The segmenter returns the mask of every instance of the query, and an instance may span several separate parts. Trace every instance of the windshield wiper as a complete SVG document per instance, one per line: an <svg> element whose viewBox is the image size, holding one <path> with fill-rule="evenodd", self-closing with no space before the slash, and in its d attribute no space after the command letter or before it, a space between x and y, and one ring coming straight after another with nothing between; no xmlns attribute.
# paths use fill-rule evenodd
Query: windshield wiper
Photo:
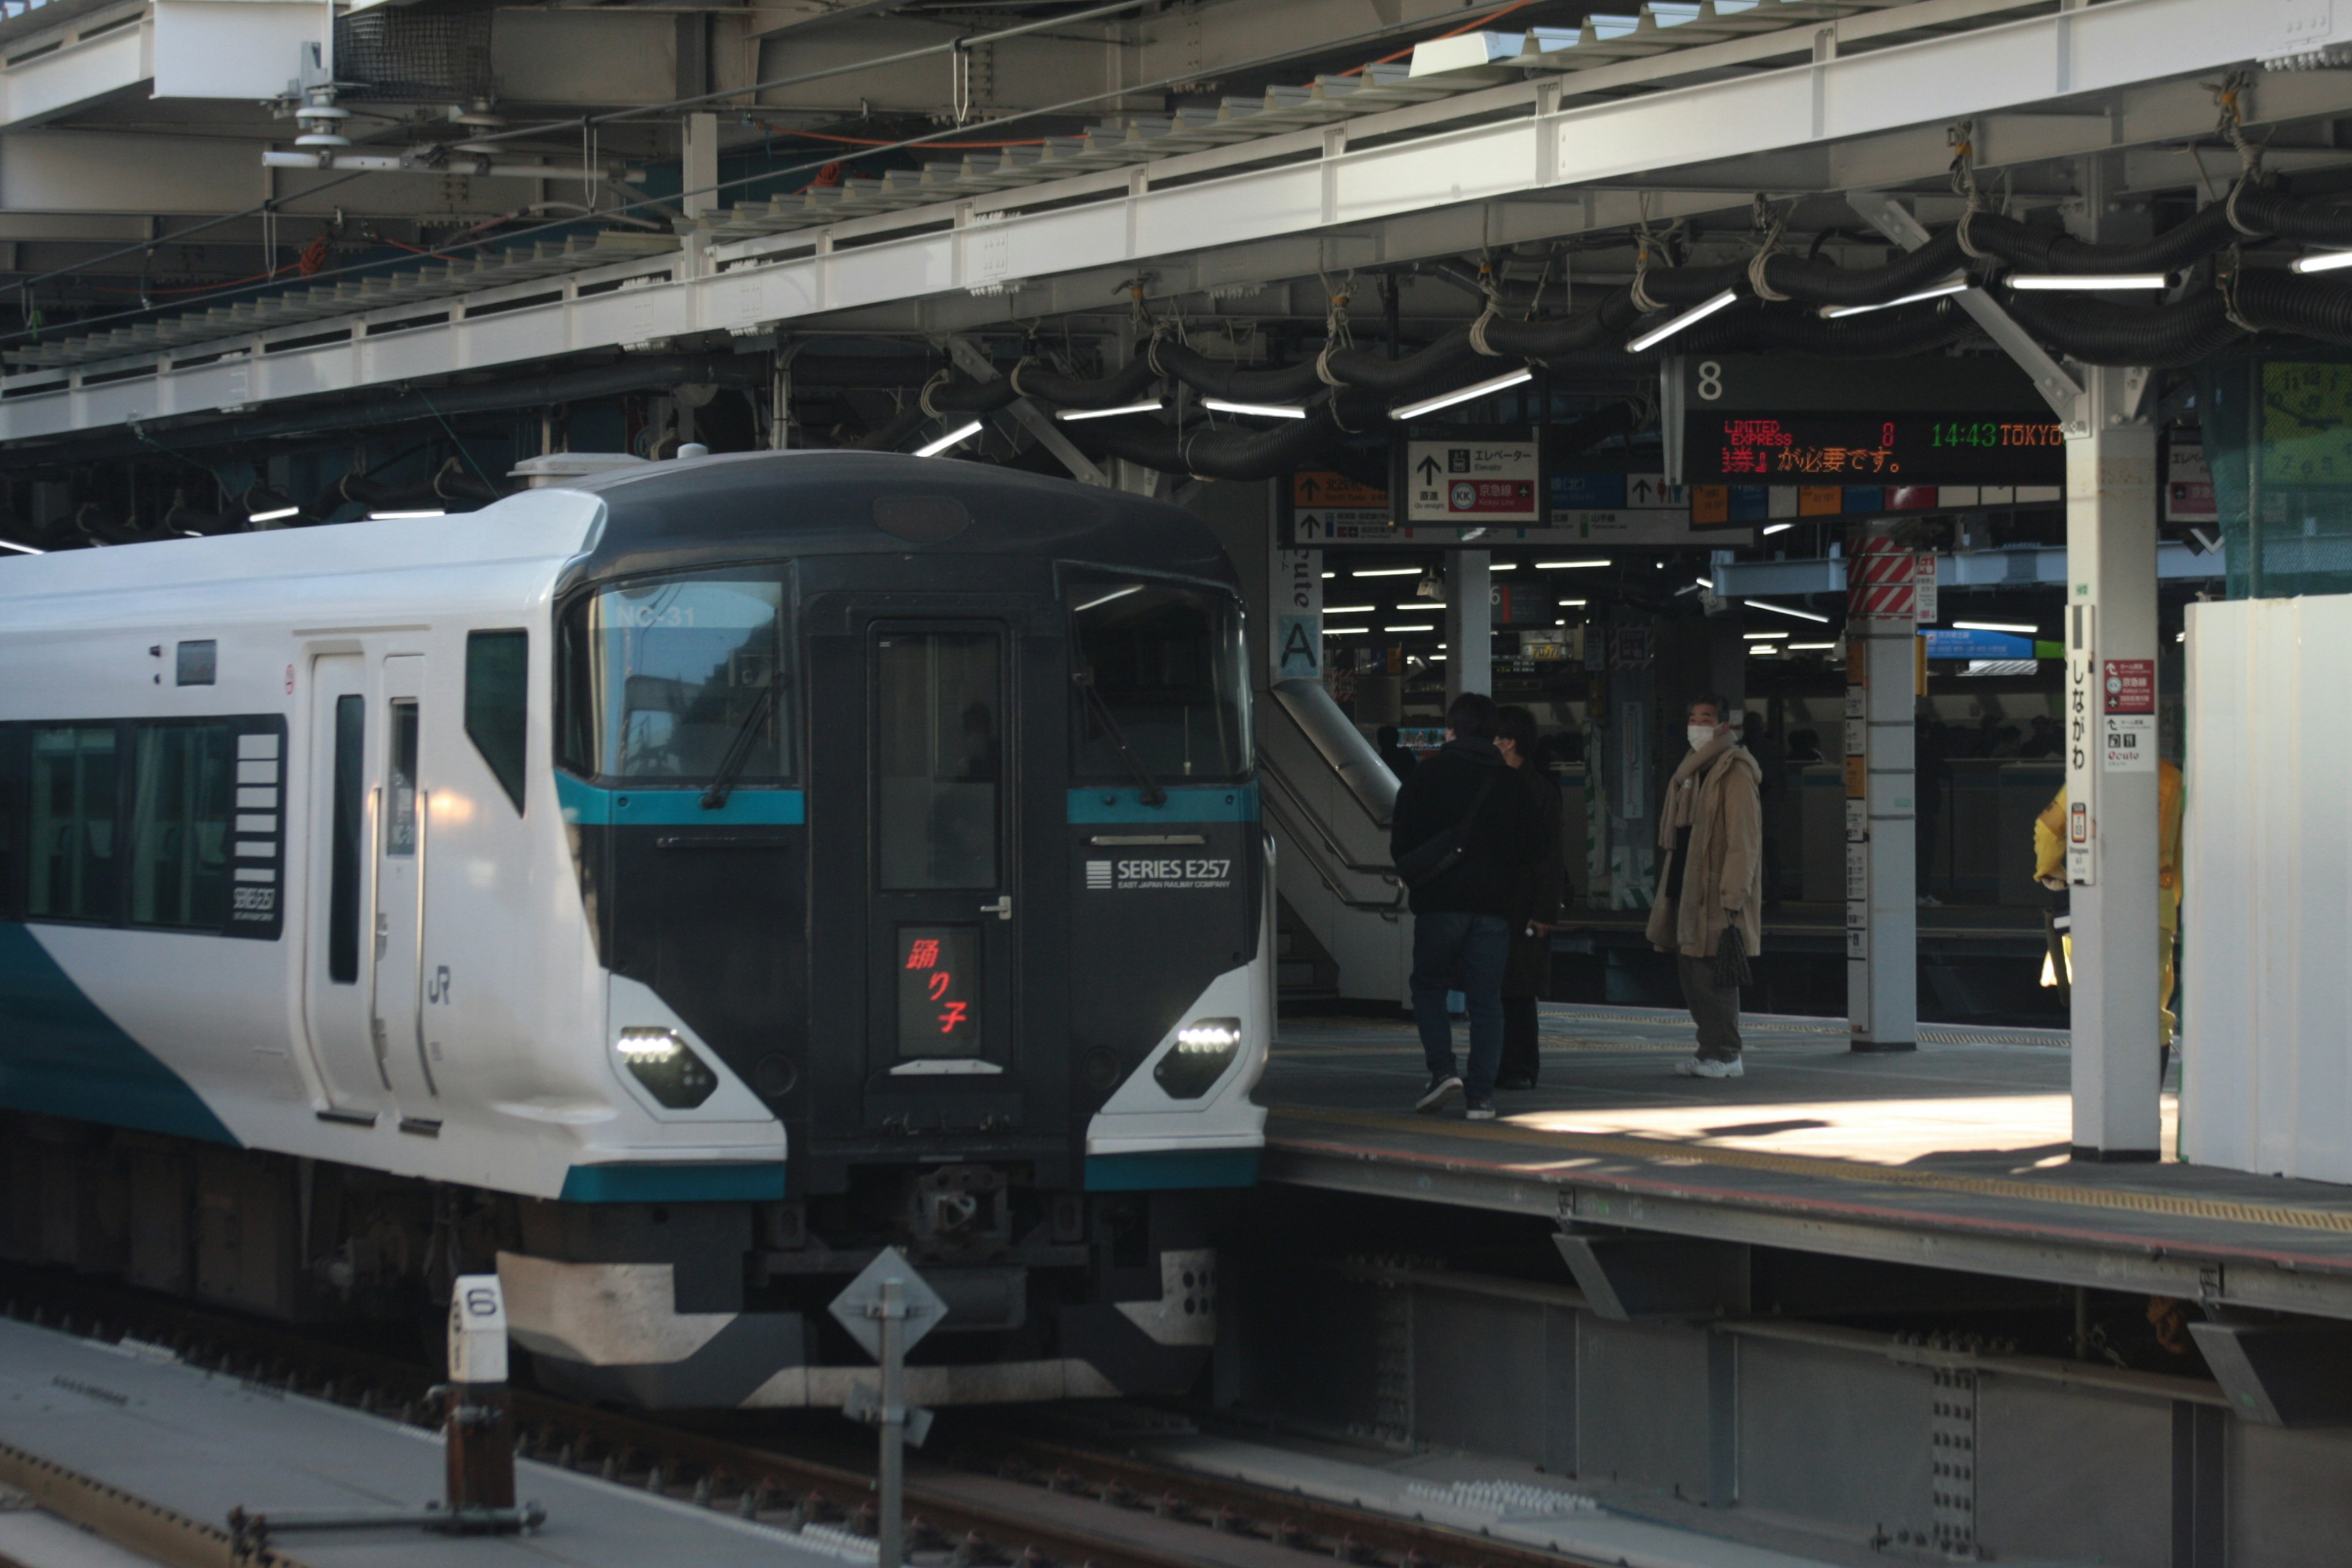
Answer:
<svg viewBox="0 0 2352 1568"><path fill-rule="evenodd" d="M741 721L712 781L700 798L699 805L705 811L723 808L751 758L753 739L762 720L773 710L777 681L772 677Z"/></svg>
<svg viewBox="0 0 2352 1568"><path fill-rule="evenodd" d="M1072 679L1118 754L1140 786L1140 802L1148 807L1163 805L1169 797L1129 740L1095 683L1089 671L1074 671Z"/></svg>

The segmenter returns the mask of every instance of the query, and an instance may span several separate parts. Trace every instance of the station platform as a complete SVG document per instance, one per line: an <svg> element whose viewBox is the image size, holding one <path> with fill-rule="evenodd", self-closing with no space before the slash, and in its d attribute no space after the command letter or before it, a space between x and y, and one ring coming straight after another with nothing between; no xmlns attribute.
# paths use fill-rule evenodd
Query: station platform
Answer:
<svg viewBox="0 0 2352 1568"><path fill-rule="evenodd" d="M1270 1108L1266 1181L1533 1215L1570 1222L2254 1308L2352 1319L2352 1187L2162 1163L2095 1166L2070 1160L2069 1064L2063 1031L1926 1026L1916 1052L1862 1056L1848 1050L1843 1019L1745 1017L1746 1076L1727 1081L1675 1078L1671 1064L1696 1043L1688 1015L1664 1009L1545 1005L1540 1088L1497 1096L1497 1121L1465 1123L1457 1104L1438 1117L1411 1111L1426 1073L1410 1022L1330 1016L1286 1016L1258 1100ZM2173 1148L2177 1095L2165 1094L2165 1147Z"/></svg>
<svg viewBox="0 0 2352 1568"><path fill-rule="evenodd" d="M0 1318L0 1479L66 1518L96 1510L121 1528L94 1525L119 1543L111 1549L69 1531L24 1524L0 1537L36 1566L120 1568L122 1543L157 1542L127 1560L196 1561L205 1531L215 1532L218 1561L231 1561L224 1523L230 1510L418 1509L444 1494L444 1451L436 1433L181 1363L167 1352L110 1344ZM797 1534L527 1459L517 1463L517 1496L546 1508L545 1526L528 1536L454 1536L406 1529L291 1531L271 1537L270 1552L287 1568L643 1568L644 1563L694 1563L703 1568L834 1568L845 1563L875 1563L874 1545L818 1527Z"/></svg>

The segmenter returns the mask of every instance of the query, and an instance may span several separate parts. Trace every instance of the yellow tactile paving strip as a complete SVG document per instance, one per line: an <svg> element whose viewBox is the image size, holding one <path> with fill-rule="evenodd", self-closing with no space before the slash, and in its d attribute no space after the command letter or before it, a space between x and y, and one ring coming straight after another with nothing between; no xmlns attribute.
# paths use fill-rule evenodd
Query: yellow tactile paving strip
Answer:
<svg viewBox="0 0 2352 1568"><path fill-rule="evenodd" d="M2139 1190L1941 1173L1812 1156L1788 1155L1613 1135L1552 1131L1502 1123L1430 1122L1423 1119L1279 1103L1269 1108L1275 1117L1336 1127L1418 1134L1439 1133L1445 1138L1646 1161L1700 1164L1948 1193L2352 1235L2352 1213L2145 1192Z"/></svg>

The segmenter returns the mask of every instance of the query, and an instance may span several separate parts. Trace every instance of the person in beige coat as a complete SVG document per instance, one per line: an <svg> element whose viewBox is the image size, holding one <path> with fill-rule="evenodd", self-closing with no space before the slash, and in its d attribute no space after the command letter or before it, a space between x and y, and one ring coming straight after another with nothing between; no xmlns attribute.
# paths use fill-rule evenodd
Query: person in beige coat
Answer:
<svg viewBox="0 0 2352 1568"><path fill-rule="evenodd" d="M1660 951L1675 953L1682 991L1698 1028L1696 1054L1675 1064L1676 1074L1708 1079L1738 1078L1743 1074L1739 986L1760 947L1762 838L1759 763L1738 742L1726 700L1710 695L1693 703L1686 713L1690 751L1666 784L1658 838L1665 858L1647 928L1648 940Z"/></svg>

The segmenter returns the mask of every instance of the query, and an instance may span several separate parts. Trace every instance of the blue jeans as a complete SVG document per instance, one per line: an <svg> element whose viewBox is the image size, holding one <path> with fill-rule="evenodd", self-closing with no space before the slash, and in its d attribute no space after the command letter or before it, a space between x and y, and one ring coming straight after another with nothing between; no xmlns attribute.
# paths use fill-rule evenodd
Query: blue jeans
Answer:
<svg viewBox="0 0 2352 1568"><path fill-rule="evenodd" d="M1434 1075L1456 1071L1451 1019L1445 1004L1448 989L1459 989L1466 998L1470 1044L1465 1089L1473 1102L1492 1097L1503 1041L1503 1013L1500 991L1509 948L1511 922L1500 916L1443 911L1416 915L1411 992L1428 1069Z"/></svg>

